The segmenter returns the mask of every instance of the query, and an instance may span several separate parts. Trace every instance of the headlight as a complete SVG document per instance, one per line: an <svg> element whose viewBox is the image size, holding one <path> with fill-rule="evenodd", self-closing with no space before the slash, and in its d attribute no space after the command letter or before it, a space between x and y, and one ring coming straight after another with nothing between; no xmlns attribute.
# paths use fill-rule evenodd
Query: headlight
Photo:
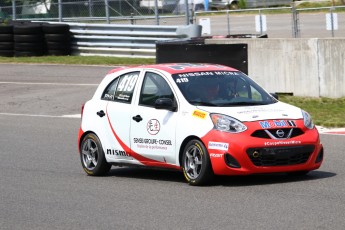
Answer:
<svg viewBox="0 0 345 230"><path fill-rule="evenodd" d="M219 114L210 114L212 120L214 125L214 129L221 131L233 133L239 133L245 131L247 128L243 123L231 117L225 115Z"/></svg>
<svg viewBox="0 0 345 230"><path fill-rule="evenodd" d="M314 125L311 117L310 114L303 110L302 111L303 118L304 122L304 125L309 129L313 129L314 127Z"/></svg>

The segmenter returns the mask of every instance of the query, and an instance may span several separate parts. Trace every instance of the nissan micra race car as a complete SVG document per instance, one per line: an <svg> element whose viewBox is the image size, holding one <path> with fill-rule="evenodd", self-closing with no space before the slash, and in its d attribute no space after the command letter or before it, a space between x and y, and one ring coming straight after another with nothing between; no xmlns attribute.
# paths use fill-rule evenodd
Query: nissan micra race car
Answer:
<svg viewBox="0 0 345 230"><path fill-rule="evenodd" d="M120 67L113 70L103 79L91 100L87 101L82 109L82 119L79 135L79 148L82 167L87 174L97 176L106 174L113 165L132 165L182 170L186 181L191 185L200 185L210 182L213 175L241 175L271 173L283 173L303 174L319 168L323 160L323 147L316 129L309 114L301 109L279 101L242 72L232 68L215 64L176 64L172 63L130 67Z"/></svg>

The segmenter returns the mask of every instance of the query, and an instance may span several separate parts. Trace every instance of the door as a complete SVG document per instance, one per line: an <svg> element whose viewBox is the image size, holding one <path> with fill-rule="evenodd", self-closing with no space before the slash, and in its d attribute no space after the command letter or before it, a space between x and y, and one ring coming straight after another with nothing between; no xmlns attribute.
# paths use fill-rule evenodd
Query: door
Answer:
<svg viewBox="0 0 345 230"><path fill-rule="evenodd" d="M103 147L107 157L110 161L123 162L131 161L135 159L131 156L130 141L130 134L131 116L133 107L132 100L134 96L135 88L140 72L136 71L137 72L130 72L117 77L106 89L102 97L107 99L108 103L106 109L106 115L104 118L107 125L104 131L108 134L105 138Z"/></svg>
<svg viewBox="0 0 345 230"><path fill-rule="evenodd" d="M138 102L138 106L133 107L131 125L131 145L132 151L142 156L147 165L169 167L176 164L175 133L175 129L177 122L178 113L164 109L155 109L155 101L159 98L169 98L176 104L176 99L172 90L167 81L160 74L152 72L146 72L143 81Z"/></svg>

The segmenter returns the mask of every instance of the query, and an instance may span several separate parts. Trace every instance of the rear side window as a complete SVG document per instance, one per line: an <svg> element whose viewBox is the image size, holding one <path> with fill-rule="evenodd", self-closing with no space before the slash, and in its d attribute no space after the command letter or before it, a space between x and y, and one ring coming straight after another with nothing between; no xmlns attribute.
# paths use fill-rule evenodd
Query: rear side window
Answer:
<svg viewBox="0 0 345 230"><path fill-rule="evenodd" d="M102 95L101 99L106 100L123 102L127 103L131 103L132 97L133 97L133 93L139 74L139 72L130 72L132 73L127 73L118 77L111 82L106 88Z"/></svg>

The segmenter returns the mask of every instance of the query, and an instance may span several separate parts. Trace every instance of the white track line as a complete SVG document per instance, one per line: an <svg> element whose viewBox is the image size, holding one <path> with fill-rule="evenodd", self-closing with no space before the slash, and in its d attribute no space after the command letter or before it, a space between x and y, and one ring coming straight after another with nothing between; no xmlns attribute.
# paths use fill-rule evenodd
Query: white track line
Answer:
<svg viewBox="0 0 345 230"><path fill-rule="evenodd" d="M22 85L53 85L70 86L98 86L98 84L85 84L69 83L53 83L39 82L35 83L27 82L0 82L0 84L5 84Z"/></svg>
<svg viewBox="0 0 345 230"><path fill-rule="evenodd" d="M15 116L32 117L38 117L55 118L81 118L81 115L80 114L68 115L63 115L59 116L55 115L47 115L31 114L25 114L9 113L0 113L0 115L9 116Z"/></svg>

